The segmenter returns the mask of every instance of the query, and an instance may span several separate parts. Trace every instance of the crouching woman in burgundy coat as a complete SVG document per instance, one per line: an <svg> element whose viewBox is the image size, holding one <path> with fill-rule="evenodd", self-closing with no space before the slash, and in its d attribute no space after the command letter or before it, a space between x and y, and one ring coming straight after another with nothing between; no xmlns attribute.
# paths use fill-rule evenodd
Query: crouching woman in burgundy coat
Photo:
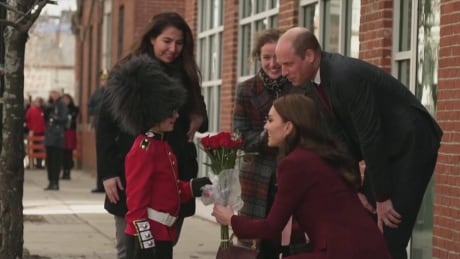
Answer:
<svg viewBox="0 0 460 259"><path fill-rule="evenodd" d="M122 65L115 68L109 79L108 94L112 104L112 113L126 131L137 136L125 159L126 190L128 211L125 217L127 223L125 231L128 237L127 252L130 259L158 258L165 259L172 258L172 251L173 243L177 241L177 233L174 224L178 217L181 203L186 202L201 194L201 187L206 184L211 184L207 177L183 181L179 180L177 160L169 144L165 139L164 133L172 131L179 114L177 110L185 101L186 95L185 88L178 82L166 75L157 61L145 55L140 55L132 58Z"/></svg>
<svg viewBox="0 0 460 259"><path fill-rule="evenodd" d="M354 164L341 152L336 143L326 136L320 126L320 116L314 102L308 97L296 94L291 94L275 100L269 112L265 126L268 134L268 146L279 147L279 163L277 174L278 190L275 197L273 205L266 219L251 219L244 216L233 215L232 209L215 204L213 214L221 224L231 225L234 232L239 238L272 238L280 234L291 216L299 223L301 229L308 235L312 248L311 252L289 256L287 252L284 256L289 258L360 259L387 259L391 258L383 237L376 224L360 203L356 191L360 184L360 177Z"/></svg>

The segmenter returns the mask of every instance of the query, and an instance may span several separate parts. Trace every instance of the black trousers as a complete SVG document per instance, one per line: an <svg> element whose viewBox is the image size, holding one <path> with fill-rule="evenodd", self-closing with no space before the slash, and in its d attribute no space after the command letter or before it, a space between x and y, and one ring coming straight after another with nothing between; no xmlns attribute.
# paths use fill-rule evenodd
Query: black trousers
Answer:
<svg viewBox="0 0 460 259"><path fill-rule="evenodd" d="M48 178L49 182L58 183L59 179L60 172L62 164L63 154L64 150L65 149L56 147L46 146L46 163Z"/></svg>
<svg viewBox="0 0 460 259"><path fill-rule="evenodd" d="M63 170L69 170L69 171L74 167L73 154L73 150L65 149L64 148L63 155Z"/></svg>
<svg viewBox="0 0 460 259"><path fill-rule="evenodd" d="M140 249L139 238L136 236L127 235L127 258L132 259L173 259L173 243L166 241L155 241L155 247L147 249Z"/></svg>
<svg viewBox="0 0 460 259"><path fill-rule="evenodd" d="M434 171L437 158L437 154L440 144L431 126L427 126L425 119L421 117L416 119L417 130L407 140L407 145L405 151L392 158L390 157L387 162L390 167L390 172L392 179L393 188L391 192L391 199L395 210L401 215L402 221L396 229L390 228L384 226L384 237L391 253L394 259L406 259L407 255L406 248L411 237L413 228L423 199L424 194ZM366 177L364 184L366 195L371 203L375 204L374 198L372 197L368 177Z"/></svg>

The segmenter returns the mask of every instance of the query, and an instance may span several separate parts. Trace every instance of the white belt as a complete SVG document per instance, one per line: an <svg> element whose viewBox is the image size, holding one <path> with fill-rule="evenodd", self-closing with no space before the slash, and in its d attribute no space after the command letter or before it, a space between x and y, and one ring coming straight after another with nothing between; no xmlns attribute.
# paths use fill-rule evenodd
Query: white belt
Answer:
<svg viewBox="0 0 460 259"><path fill-rule="evenodd" d="M151 208L147 208L148 218L152 220L167 226L170 227L173 225L177 218L178 217L172 216L168 213L164 212L161 212Z"/></svg>

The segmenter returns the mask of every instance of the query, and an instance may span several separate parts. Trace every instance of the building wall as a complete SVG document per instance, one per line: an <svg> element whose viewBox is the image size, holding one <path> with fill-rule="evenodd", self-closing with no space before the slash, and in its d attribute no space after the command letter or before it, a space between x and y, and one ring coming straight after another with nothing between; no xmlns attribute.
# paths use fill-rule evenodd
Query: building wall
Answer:
<svg viewBox="0 0 460 259"><path fill-rule="evenodd" d="M460 167L460 122L460 88L458 84L460 80L459 64L460 56L460 48L457 43L460 39L459 20L460 1L441 1L441 39L439 57L439 76L437 119L444 131L444 135L434 179L435 183L434 227L433 234L433 258L460 258L460 225L457 221L460 217L460 178L458 174ZM393 16L393 0L361 0L361 9L359 39L360 43L359 57L382 68L391 73L392 58ZM148 20L155 14L162 11L176 11L183 14L196 38L198 19L198 0L184 1L146 1L114 0L112 7L112 64L118 60L118 13L120 6L124 6L125 13L123 43L124 54L141 33ZM227 130L231 129L231 116L233 111L235 88L237 82L239 22L239 0L224 0L224 21L222 63L222 81L220 101L220 130ZM81 43L77 37L77 52L76 82L80 84L79 92L82 96L81 101L83 114L86 113L87 88L85 84L88 76L86 66L88 65L90 54L87 49L87 36ZM285 29L298 24L299 0L280 0L278 28ZM94 134L87 124L87 119L82 115L83 148L83 167L95 169ZM82 12L82 27L96 25L100 20L100 12L93 10L91 19L91 2L96 6L98 1L84 1ZM93 68L91 90L95 89L97 84L96 75L98 71ZM91 62L98 63L97 53L92 53ZM79 72L81 61L83 72ZM83 52L83 60L78 59ZM79 47L84 48L81 53ZM98 39L96 34L94 40Z"/></svg>
<svg viewBox="0 0 460 259"><path fill-rule="evenodd" d="M381 0L377 1L373 0L361 0L361 9L360 40L360 52L359 57L364 60L380 67L389 72L391 68L392 34L393 10L393 0Z"/></svg>
<svg viewBox="0 0 460 259"><path fill-rule="evenodd" d="M81 149L81 162L80 166L84 169L89 171L95 175L96 157L94 129L91 128L87 107L87 101L90 95L95 91L98 86L98 76L100 68L100 52L99 43L102 42L101 37L102 33L100 24L102 20L102 5L100 1L90 0L92 1L83 1L83 7L80 11L80 25L76 34L77 48L83 48L77 50L76 61L77 80L75 81L79 84L78 91L78 97L80 101L80 125L79 130ZM94 187L89 185L89 188Z"/></svg>
<svg viewBox="0 0 460 259"><path fill-rule="evenodd" d="M225 14L224 19L223 43L222 74L222 78L220 112L221 110L220 119L220 126L221 130L231 130L231 117L233 110L235 90L235 86L237 82L237 58L238 36L238 19L239 15L238 8L238 0L229 0L224 3Z"/></svg>
<svg viewBox="0 0 460 259"><path fill-rule="evenodd" d="M433 258L460 258L460 179L460 83L460 47L458 43L460 40L460 12L460 1L441 1L440 31L439 64L438 74L439 80L437 101L437 119L444 133L438 159L435 177L434 225L433 234Z"/></svg>

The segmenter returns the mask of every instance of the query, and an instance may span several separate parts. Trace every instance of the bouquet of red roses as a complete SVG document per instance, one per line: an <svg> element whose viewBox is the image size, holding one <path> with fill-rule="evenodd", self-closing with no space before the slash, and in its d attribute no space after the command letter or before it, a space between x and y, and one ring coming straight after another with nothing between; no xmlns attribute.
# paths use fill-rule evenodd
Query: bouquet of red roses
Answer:
<svg viewBox="0 0 460 259"><path fill-rule="evenodd" d="M239 210L242 206L241 193L238 170L235 169L235 165L238 155L238 151L242 146L243 142L240 135L238 134L226 132L221 132L215 135L211 135L201 138L201 146L208 156L210 163L204 163L211 168L215 176L211 178L212 186L205 186L203 190L202 201L206 205L216 202L224 206L231 205L235 210ZM229 237L228 226L221 225L221 240L220 249L224 249L228 247Z"/></svg>
<svg viewBox="0 0 460 259"><path fill-rule="evenodd" d="M205 164L211 167L212 170L215 175L219 175L223 170L228 169L233 169L235 165L238 150L240 149L243 143L240 135L227 132L222 132L211 136L211 135L201 138L201 144L203 149L207 154L211 162Z"/></svg>

